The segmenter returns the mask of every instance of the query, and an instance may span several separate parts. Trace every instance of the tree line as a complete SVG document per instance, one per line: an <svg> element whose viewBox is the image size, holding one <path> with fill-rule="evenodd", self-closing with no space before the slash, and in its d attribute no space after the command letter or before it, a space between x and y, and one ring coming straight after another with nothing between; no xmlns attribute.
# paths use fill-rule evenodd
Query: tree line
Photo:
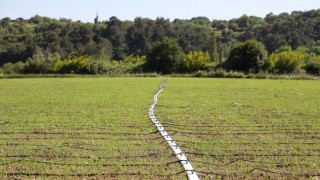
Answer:
<svg viewBox="0 0 320 180"><path fill-rule="evenodd" d="M113 16L109 20L96 23L83 23L79 21L75 22L68 19L53 19L36 15L28 20L21 18L16 19L4 18L0 20L0 64L3 73L68 73L91 74L134 73L148 72L167 73L192 73L200 70L209 71L220 69L225 69L229 71L241 71L247 73L269 72L276 73L306 72L314 74L320 74L320 10L313 10L303 12L295 11L290 14L286 13L275 15L271 13L264 18L244 15L228 21L224 20L210 20L205 17L196 17L189 20L176 19L172 21L160 17L154 20L146 18L137 17L132 21L122 21Z"/></svg>

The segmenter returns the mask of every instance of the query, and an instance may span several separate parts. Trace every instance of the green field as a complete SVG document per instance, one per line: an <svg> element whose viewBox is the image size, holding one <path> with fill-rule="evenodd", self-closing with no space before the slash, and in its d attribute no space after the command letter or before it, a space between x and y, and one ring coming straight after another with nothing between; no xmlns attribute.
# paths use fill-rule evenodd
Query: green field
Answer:
<svg viewBox="0 0 320 180"><path fill-rule="evenodd" d="M306 178L320 176L320 81L273 80L221 79L169 79L163 92L159 97L158 105L154 112L158 118L185 152L189 159L201 178L219 178L280 179Z"/></svg>
<svg viewBox="0 0 320 180"><path fill-rule="evenodd" d="M177 160L149 120L148 109L153 100L153 96L162 79L156 78L62 78L51 79L0 79L0 179L9 178L26 178L30 179L37 178L49 178L53 179L62 178L81 178L85 177L94 178L118 179L147 178L175 178L179 179L184 178L184 174L176 174L183 170L178 163L171 163Z"/></svg>
<svg viewBox="0 0 320 180"><path fill-rule="evenodd" d="M162 80L161 78L131 78L42 78L20 79L0 79L0 179L12 179L16 178L31 179L35 178L62 179L80 179L84 178L101 179L185 179L185 173L176 158L150 121L148 115L148 109L153 100L153 96ZM177 78L168 78L163 92L159 95L158 104L155 109L155 115L185 152L201 179L229 178L267 179L265 178L279 179L308 178L320 175L320 81L286 80L211 79Z"/></svg>

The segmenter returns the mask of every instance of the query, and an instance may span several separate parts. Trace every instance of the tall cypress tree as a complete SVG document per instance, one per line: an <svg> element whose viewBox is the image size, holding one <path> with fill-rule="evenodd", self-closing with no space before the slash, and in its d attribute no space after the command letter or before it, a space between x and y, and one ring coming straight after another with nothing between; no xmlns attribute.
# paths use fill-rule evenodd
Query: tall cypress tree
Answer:
<svg viewBox="0 0 320 180"><path fill-rule="evenodd" d="M215 31L213 30L212 29L211 35L209 47L209 52L211 60L211 61L215 61L218 60L217 48L216 39Z"/></svg>

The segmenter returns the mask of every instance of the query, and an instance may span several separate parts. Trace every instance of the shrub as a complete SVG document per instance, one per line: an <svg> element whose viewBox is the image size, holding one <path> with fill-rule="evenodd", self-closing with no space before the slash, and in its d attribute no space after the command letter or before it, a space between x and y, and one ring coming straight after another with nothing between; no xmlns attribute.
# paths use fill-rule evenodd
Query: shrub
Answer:
<svg viewBox="0 0 320 180"><path fill-rule="evenodd" d="M291 52L292 50L291 46L287 45L283 46L282 46L275 51L274 53L288 52Z"/></svg>
<svg viewBox="0 0 320 180"><path fill-rule="evenodd" d="M127 64L141 64L145 63L146 59L146 56L138 56L128 55L130 56L126 56L123 60L124 63Z"/></svg>
<svg viewBox="0 0 320 180"><path fill-rule="evenodd" d="M68 59L63 60L59 60L55 62L53 68L55 72L65 74L89 74L90 72L89 62L89 58L88 56L84 56L76 57L72 55L67 58Z"/></svg>
<svg viewBox="0 0 320 180"><path fill-rule="evenodd" d="M193 77L206 77L207 76L207 72L203 71L199 71L201 70L198 71L193 74Z"/></svg>
<svg viewBox="0 0 320 180"><path fill-rule="evenodd" d="M316 56L316 57L308 61L305 66L305 69L307 73L316 75L320 75L320 56Z"/></svg>
<svg viewBox="0 0 320 180"><path fill-rule="evenodd" d="M213 72L211 76L214 77L221 77L222 78L227 76L227 72L226 71L222 69L218 69L217 71Z"/></svg>
<svg viewBox="0 0 320 180"><path fill-rule="evenodd" d="M25 64L24 71L24 73L52 73L53 71L53 66L56 61L60 60L60 55L57 53L50 54L52 53L45 54L41 52L37 52L39 53L35 53L31 58L28 58Z"/></svg>
<svg viewBox="0 0 320 180"><path fill-rule="evenodd" d="M304 57L303 53L295 51L286 51L288 52L275 53L271 54L271 55L269 58L269 67L272 72L279 73L291 73L300 71L304 63L303 64Z"/></svg>
<svg viewBox="0 0 320 180"><path fill-rule="evenodd" d="M314 46L314 48L313 46L311 50L312 52L313 53L318 56L320 56L320 46Z"/></svg>
<svg viewBox="0 0 320 180"><path fill-rule="evenodd" d="M259 73L255 75L255 79L267 79L268 78L268 74L263 73Z"/></svg>
<svg viewBox="0 0 320 180"><path fill-rule="evenodd" d="M18 62L14 64L12 63L7 63L3 65L2 69L2 73L5 74L19 74L24 73L24 69L25 65L23 62Z"/></svg>
<svg viewBox="0 0 320 180"><path fill-rule="evenodd" d="M204 69L206 64L210 61L210 56L208 52L204 52L198 51L200 52L194 51L190 51L185 57L182 63L182 67L183 71L188 72L194 72L198 70L202 70Z"/></svg>
<svg viewBox="0 0 320 180"><path fill-rule="evenodd" d="M89 58L88 63L88 68L87 73L92 74L104 74L105 72L105 68L108 61L100 59L94 58Z"/></svg>
<svg viewBox="0 0 320 180"><path fill-rule="evenodd" d="M227 73L226 77L229 78L243 78L246 76L241 72L230 72L228 73Z"/></svg>
<svg viewBox="0 0 320 180"><path fill-rule="evenodd" d="M4 74L10 74L15 73L13 69L14 69L14 67L13 63L7 63L2 66L2 70Z"/></svg>

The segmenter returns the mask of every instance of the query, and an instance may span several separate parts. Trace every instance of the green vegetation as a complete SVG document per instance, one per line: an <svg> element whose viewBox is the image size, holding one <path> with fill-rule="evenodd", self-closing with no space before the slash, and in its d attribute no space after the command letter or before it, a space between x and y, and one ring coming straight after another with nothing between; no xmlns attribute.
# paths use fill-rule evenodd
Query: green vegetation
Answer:
<svg viewBox="0 0 320 180"><path fill-rule="evenodd" d="M255 40L249 40L245 42L237 44L232 48L229 56L226 62L226 67L234 71L239 71L256 73L261 72L267 69L266 65L268 61L267 52L263 44Z"/></svg>
<svg viewBox="0 0 320 180"><path fill-rule="evenodd" d="M186 178L182 168L173 153L150 122L147 110L153 99L153 95L162 79L157 78L123 78L68 78L0 79L0 86L0 174L1 179L11 178L42 179L72 178L141 179L181 179ZM274 80L169 78L155 108L155 113L157 117L184 151L201 178L214 178L281 179L310 178L320 175L319 104L320 82L300 80Z"/></svg>
<svg viewBox="0 0 320 180"><path fill-rule="evenodd" d="M207 66L210 61L210 56L208 52L202 52L192 51L194 52L189 52L185 57L182 63L182 70L185 72L194 72L200 70L204 70Z"/></svg>
<svg viewBox="0 0 320 180"><path fill-rule="evenodd" d="M165 40L155 43L155 44L150 51L147 56L146 69L147 71L156 72L160 74L169 74L175 72L177 72L182 63L184 56L184 55L181 49L178 44L174 40L170 39L163 39Z"/></svg>
<svg viewBox="0 0 320 180"><path fill-rule="evenodd" d="M311 49L304 47L299 47L297 50L293 51L290 46L284 46L279 48L276 52L272 53L269 58L269 67L272 72L281 73L289 73L300 72L304 70L310 74L319 75L320 75L320 59L319 52L317 52L317 49Z"/></svg>
<svg viewBox="0 0 320 180"><path fill-rule="evenodd" d="M58 53L52 54L44 54L40 52L40 53L35 54L24 63L20 62L14 64L10 63L3 64L2 70L4 74L82 74L113 75L136 74L142 72L143 65L145 62L145 57L135 56L130 55L126 57L123 61L111 61L105 60L105 56L96 57L90 56L75 56L75 54L71 54L65 59L60 59Z"/></svg>
<svg viewBox="0 0 320 180"><path fill-rule="evenodd" d="M288 80L209 79L177 78L169 78L162 93L159 97L158 105L155 111L157 117L180 146L196 170L201 179L213 179L217 178L232 179L305 179L320 176L320 136L319 132L320 124L319 103L320 81Z"/></svg>
<svg viewBox="0 0 320 180"><path fill-rule="evenodd" d="M38 79L0 79L0 179L10 179L55 179L59 178L74 179L92 178L105 179L126 179L130 178L145 179L181 179L185 177L184 173L179 174L183 169L151 123L148 116L148 108L153 99L153 94L157 89L161 80L157 78L52 78Z"/></svg>
<svg viewBox="0 0 320 180"><path fill-rule="evenodd" d="M302 53L289 51L287 52L275 53L270 56L270 69L275 72L285 73L289 73L296 72L302 69L303 63L303 59L304 55Z"/></svg>
<svg viewBox="0 0 320 180"><path fill-rule="evenodd" d="M27 20L20 18L13 20L6 18L0 19L0 60L1 72L7 74L41 74L45 73L90 74L131 74L148 72L159 73L192 73L202 70L211 73L223 68L229 71L242 71L239 73L259 73L263 72L279 74L294 73L320 75L318 59L320 52L319 26L320 10L311 10L303 12L295 11L290 14L286 13L275 15L271 13L262 18L244 15L228 21L222 20L210 20L205 17L196 17L189 20L175 19L171 21L163 18L151 19L138 17L133 21L121 21L116 17L112 17L108 20L94 23L84 23L63 19L58 20L39 16L35 16ZM147 55L151 55L157 43L165 41L165 39L170 39L171 46L178 46L176 53L180 56L180 50L186 55L192 52L204 53L208 52L211 60L205 63L193 63L198 61L197 56L190 60L183 66L180 59L178 63L161 63L176 58L171 51L165 52L159 57L168 59L160 61L161 66L160 70L155 63L150 65ZM125 60L129 57L136 57L142 60L135 63L126 63ZM279 54L282 47L286 47L293 52ZM245 50L246 45L250 53L244 54L239 48ZM260 51L260 55L256 54L255 49ZM301 60L301 56L309 58Z"/></svg>

